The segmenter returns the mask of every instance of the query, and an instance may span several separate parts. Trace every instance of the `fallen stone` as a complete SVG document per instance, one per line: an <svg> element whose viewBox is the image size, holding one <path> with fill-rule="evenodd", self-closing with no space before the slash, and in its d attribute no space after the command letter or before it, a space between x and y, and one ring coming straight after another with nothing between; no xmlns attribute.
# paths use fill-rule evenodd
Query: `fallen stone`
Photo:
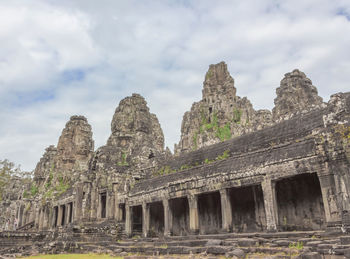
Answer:
<svg viewBox="0 0 350 259"><path fill-rule="evenodd" d="M241 249L238 248L234 249L234 250L227 253L228 257L234 257L241 258L245 258L245 254L246 255L244 251Z"/></svg>
<svg viewBox="0 0 350 259"><path fill-rule="evenodd" d="M320 241L310 241L312 242L307 242L307 246L316 247L324 242Z"/></svg>
<svg viewBox="0 0 350 259"><path fill-rule="evenodd" d="M291 243L294 243L288 240L275 240L277 241L273 242L279 246L284 246L288 247Z"/></svg>
<svg viewBox="0 0 350 259"><path fill-rule="evenodd" d="M344 236L340 237L341 244L344 245L350 245L350 236Z"/></svg>
<svg viewBox="0 0 350 259"><path fill-rule="evenodd" d="M306 253L301 255L301 259L321 259L322 257L319 253L315 252L310 252L312 253Z"/></svg>
<svg viewBox="0 0 350 259"><path fill-rule="evenodd" d="M211 239L213 240L208 240L205 246L218 246L222 244L222 240L216 239Z"/></svg>
<svg viewBox="0 0 350 259"><path fill-rule="evenodd" d="M217 255L221 254L225 254L228 250L228 248L227 247L217 246L210 246L212 247L207 247L206 253L207 252L209 254Z"/></svg>
<svg viewBox="0 0 350 259"><path fill-rule="evenodd" d="M242 247L249 247L258 245L259 243L256 239L248 238L239 238L241 239L237 239L237 244Z"/></svg>

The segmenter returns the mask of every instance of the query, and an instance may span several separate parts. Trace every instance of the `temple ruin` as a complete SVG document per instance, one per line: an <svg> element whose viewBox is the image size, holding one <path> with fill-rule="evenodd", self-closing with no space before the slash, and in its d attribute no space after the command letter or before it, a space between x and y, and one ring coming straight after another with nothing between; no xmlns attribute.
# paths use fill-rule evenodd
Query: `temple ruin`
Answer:
<svg viewBox="0 0 350 259"><path fill-rule="evenodd" d="M65 126L56 146L49 146L36 166L32 183L24 187L18 179L0 204L0 234L26 239L26 233L37 233L44 240L69 240L73 244L89 233L99 233L99 237L114 237L110 240L126 239L130 237L151 238L168 238L212 235L262 233L288 233L292 236L299 231L306 233L334 233L337 238L348 234L350 223L350 93L340 93L332 95L328 103L324 103L316 88L303 72L295 70L285 75L276 91L277 95L273 110L255 110L248 99L237 96L233 78L229 74L225 62L210 66L203 83L202 100L193 104L191 110L184 114L181 130L181 139L174 149L174 155L164 147L164 136L156 115L150 113L146 102L142 96L135 94L122 100L116 109L111 124L111 134L106 144L95 151L91 128L85 116L72 116ZM12 224L5 230L6 219L18 220L18 229L11 231ZM345 238L340 245L348 245Z"/></svg>

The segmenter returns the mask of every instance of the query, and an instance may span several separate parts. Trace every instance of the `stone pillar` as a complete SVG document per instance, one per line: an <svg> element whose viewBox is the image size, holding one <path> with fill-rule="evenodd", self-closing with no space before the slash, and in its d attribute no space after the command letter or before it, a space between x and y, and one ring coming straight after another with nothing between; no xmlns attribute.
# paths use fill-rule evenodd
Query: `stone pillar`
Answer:
<svg viewBox="0 0 350 259"><path fill-rule="evenodd" d="M276 195L275 184L271 179L267 178L265 178L261 184L263 192L266 218L267 228L268 231L277 231L278 221L278 215L277 211L278 211Z"/></svg>
<svg viewBox="0 0 350 259"><path fill-rule="evenodd" d="M24 226L23 221L24 221L23 218L24 210L24 206L22 203L19 208L19 214L18 221L18 225L20 228L23 224Z"/></svg>
<svg viewBox="0 0 350 259"><path fill-rule="evenodd" d="M114 197L115 197L113 192L109 191L107 192L106 209L106 218L111 219L115 218L114 217L114 212L115 210L114 205L115 207Z"/></svg>
<svg viewBox="0 0 350 259"><path fill-rule="evenodd" d="M334 190L335 184L334 176L333 174L321 175L318 174L319 182L320 180L320 185L324 207L326 220L327 223L336 222L341 220L341 214L340 216L341 208L338 208L336 191Z"/></svg>
<svg viewBox="0 0 350 259"><path fill-rule="evenodd" d="M128 205L126 205L125 208L126 212L126 216L125 229L126 235L130 237L132 234L132 210L130 206Z"/></svg>
<svg viewBox="0 0 350 259"><path fill-rule="evenodd" d="M65 205L66 207L66 221L65 219L66 224L72 223L68 221L70 220L69 219L72 208L73 210L73 205L71 206L70 207L70 203L69 203ZM72 212L73 214L73 211Z"/></svg>
<svg viewBox="0 0 350 259"><path fill-rule="evenodd" d="M55 216L56 218L55 212L56 214L55 209L55 205L54 207L50 209L50 218L49 222L50 222L49 228L52 229L54 229L55 225L54 227L55 221Z"/></svg>
<svg viewBox="0 0 350 259"><path fill-rule="evenodd" d="M35 216L34 220L35 222L35 226L38 230L39 229L40 217L40 209L41 208L37 207L35 209Z"/></svg>
<svg viewBox="0 0 350 259"><path fill-rule="evenodd" d="M150 226L150 208L148 204L147 203L143 203L142 206L142 226L143 236L146 237L147 237L149 232Z"/></svg>
<svg viewBox="0 0 350 259"><path fill-rule="evenodd" d="M164 236L169 236L171 235L172 225L172 214L170 210L169 204L169 200L168 199L164 199L163 201L164 215Z"/></svg>
<svg viewBox="0 0 350 259"><path fill-rule="evenodd" d="M97 215L97 201L99 198L97 191L97 187L93 184L91 190L91 218L92 220L96 219Z"/></svg>
<svg viewBox="0 0 350 259"><path fill-rule="evenodd" d="M40 232L43 228L44 214L44 212L42 207L39 211L39 217L38 228Z"/></svg>
<svg viewBox="0 0 350 259"><path fill-rule="evenodd" d="M199 220L198 201L198 196L194 195L191 195L187 196L189 204L189 224L190 232L194 233L198 233L199 231Z"/></svg>
<svg viewBox="0 0 350 259"><path fill-rule="evenodd" d="M62 224L62 217L63 213L62 206L60 205L58 205L58 211L57 222L57 226L61 226Z"/></svg>
<svg viewBox="0 0 350 259"><path fill-rule="evenodd" d="M50 215L49 212L49 207L47 206L45 206L44 209L43 227L44 230L45 228L45 230L49 228L50 225L49 224Z"/></svg>
<svg viewBox="0 0 350 259"><path fill-rule="evenodd" d="M115 204L116 204L115 207L116 216L115 217L118 222L122 222L123 220L123 211L121 207L119 206L123 205L118 201L116 201Z"/></svg>
<svg viewBox="0 0 350 259"><path fill-rule="evenodd" d="M115 219L119 222L121 221L120 218L120 212L119 207L118 194L117 189L118 185L117 184L113 184L114 203L114 213L113 211L114 219Z"/></svg>
<svg viewBox="0 0 350 259"><path fill-rule="evenodd" d="M97 191L96 200L97 203L96 206L97 204L96 209L96 217L99 219L101 219L101 206L102 208L101 203L102 205L101 200L101 193L98 193Z"/></svg>
<svg viewBox="0 0 350 259"><path fill-rule="evenodd" d="M222 229L227 232L229 232L232 228L232 212L230 199L228 191L228 189L224 189L220 190L221 203L222 219Z"/></svg>
<svg viewBox="0 0 350 259"><path fill-rule="evenodd" d="M79 222L82 220L83 212L82 213L83 207L82 208L83 198L83 191L84 183L78 183L75 188L75 194L76 192L74 206L73 212L74 210L73 218L73 222Z"/></svg>

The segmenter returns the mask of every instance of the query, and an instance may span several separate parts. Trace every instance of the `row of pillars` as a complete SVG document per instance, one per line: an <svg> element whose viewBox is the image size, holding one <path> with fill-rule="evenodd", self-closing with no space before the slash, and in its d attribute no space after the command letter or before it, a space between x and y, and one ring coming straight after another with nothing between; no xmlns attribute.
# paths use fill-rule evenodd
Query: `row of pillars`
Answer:
<svg viewBox="0 0 350 259"><path fill-rule="evenodd" d="M277 203L276 198L275 183L269 179L267 179L262 182L262 187L264 198L267 228L268 231L277 231ZM232 212L228 189L220 190L222 226L222 230L227 232L231 229L233 224L232 219ZM199 233L199 218L198 199L198 195L188 195L187 197L189 208L189 229L191 233ZM163 199L162 201L164 212L164 235L169 236L172 229L172 213L169 206L169 199ZM150 204L144 202L142 205L142 228L143 236L146 238L150 230ZM126 221L125 226L127 235L131 236L133 231L132 226L132 207L127 204L126 207Z"/></svg>
<svg viewBox="0 0 350 259"><path fill-rule="evenodd" d="M38 229L39 230L44 230L46 229L58 227L73 222L74 215L73 202L69 202L69 203L61 205L56 206L52 208L47 207L39 208L36 209L35 218L35 225Z"/></svg>

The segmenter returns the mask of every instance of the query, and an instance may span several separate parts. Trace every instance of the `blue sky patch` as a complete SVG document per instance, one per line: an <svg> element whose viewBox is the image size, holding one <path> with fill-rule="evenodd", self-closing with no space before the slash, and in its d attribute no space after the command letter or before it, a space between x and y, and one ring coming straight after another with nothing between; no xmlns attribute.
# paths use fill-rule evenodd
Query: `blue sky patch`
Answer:
<svg viewBox="0 0 350 259"><path fill-rule="evenodd" d="M350 15L345 9L341 8L337 11L337 12L336 14L340 16L344 16L349 22L350 20Z"/></svg>
<svg viewBox="0 0 350 259"><path fill-rule="evenodd" d="M81 69L73 69L71 70L67 70L62 73L61 78L64 83L69 83L75 81L80 81L84 79L85 77L85 71Z"/></svg>
<svg viewBox="0 0 350 259"><path fill-rule="evenodd" d="M14 95L15 97L12 103L14 106L19 107L24 107L32 105L36 103L49 101L50 100L54 99L55 96L53 90L49 91L39 90L41 91L37 91L22 93L17 93Z"/></svg>

